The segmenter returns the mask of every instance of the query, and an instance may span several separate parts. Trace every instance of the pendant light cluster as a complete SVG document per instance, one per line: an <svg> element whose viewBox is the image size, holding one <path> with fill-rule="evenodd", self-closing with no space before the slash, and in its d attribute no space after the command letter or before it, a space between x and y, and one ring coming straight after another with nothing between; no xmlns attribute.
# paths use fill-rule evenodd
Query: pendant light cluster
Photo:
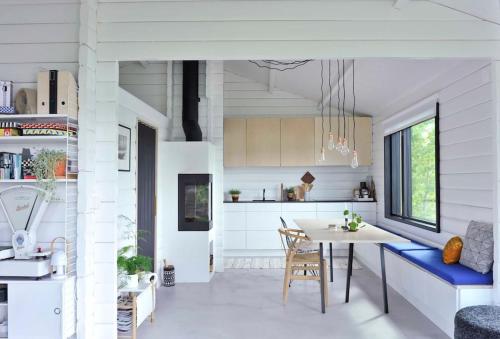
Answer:
<svg viewBox="0 0 500 339"><path fill-rule="evenodd" d="M332 104L332 92L331 65L332 61L328 60L328 84L330 92L329 107L329 129L327 150L332 151L338 151L343 157L348 156L351 151L349 148L349 128L347 125L349 118L348 116L346 120L345 105L346 98L345 75L345 60L342 60L342 71L341 73L340 61L337 59L337 134L338 136L336 144L332 127L332 118L331 114ZM355 62L353 59L352 64L352 85L353 107L352 111L353 131L353 138L351 167L356 169L359 165L358 160L358 155L356 149L356 131L355 110L356 106L355 87ZM321 59L321 107L322 129L322 142L320 158L323 162L325 159L324 134L324 79L323 75L324 69L324 61Z"/></svg>

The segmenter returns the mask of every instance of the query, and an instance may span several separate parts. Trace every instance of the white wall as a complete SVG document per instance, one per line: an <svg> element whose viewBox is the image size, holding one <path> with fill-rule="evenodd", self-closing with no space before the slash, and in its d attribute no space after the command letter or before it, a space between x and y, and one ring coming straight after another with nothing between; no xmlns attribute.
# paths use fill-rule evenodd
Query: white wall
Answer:
<svg viewBox="0 0 500 339"><path fill-rule="evenodd" d="M386 219L384 215L384 200L379 199L377 218L379 224L390 226L396 230L442 245L454 235L464 236L470 219L492 222L496 195L494 182L495 172L494 160L496 155L495 144L497 140L495 136L495 116L492 85L491 66L489 62L480 66L474 64L470 66L463 65L461 74L455 74L449 78L448 84L437 93L440 104L441 209L441 233L435 233ZM383 196L384 157L383 152L383 118L377 121L374 130L374 176L379 185L379 198Z"/></svg>
<svg viewBox="0 0 500 339"><path fill-rule="evenodd" d="M172 60L193 59L226 60L308 58L354 57L358 56L382 57L386 56L399 57L457 56L464 57L500 55L499 28L495 25L426 1L410 1L401 8L395 8L392 1L180 1L149 1L133 0L126 2L116 2L112 0L101 0L99 8L99 60Z"/></svg>
<svg viewBox="0 0 500 339"><path fill-rule="evenodd" d="M168 62L164 61L150 62L146 61L141 63L137 62L128 62L120 63L120 77L119 81L120 87L124 89L158 111L165 115L167 114L167 108L168 86L169 79L168 68Z"/></svg>
<svg viewBox="0 0 500 339"><path fill-rule="evenodd" d="M235 188L242 191L240 199L245 200L262 199L262 189L266 189L266 199L279 199L279 191L281 182L285 187L300 185L300 179L306 171L310 171L316 178L310 198L318 200L351 199L353 189L359 187L359 182L366 181L367 176L371 175L371 167L361 167L355 170L349 167L329 167L312 166L308 167L291 167L269 168L264 167L252 168L224 168L224 184L225 200L231 200L227 193L230 189ZM321 116L317 102L283 91L278 88L271 89L263 84L225 70L224 75L224 116L240 116L244 117L259 116ZM332 125L336 136L337 110L332 108ZM325 117L328 118L328 108L326 108Z"/></svg>

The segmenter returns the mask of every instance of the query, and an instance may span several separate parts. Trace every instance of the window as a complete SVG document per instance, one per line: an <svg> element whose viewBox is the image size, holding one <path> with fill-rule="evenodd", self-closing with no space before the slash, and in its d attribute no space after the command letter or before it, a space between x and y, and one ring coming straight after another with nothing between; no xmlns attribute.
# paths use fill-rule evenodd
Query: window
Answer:
<svg viewBox="0 0 500 339"><path fill-rule="evenodd" d="M440 231L439 220L439 114L439 107L436 103L436 116L386 136L384 141L385 167L385 217L415 226L438 232Z"/></svg>

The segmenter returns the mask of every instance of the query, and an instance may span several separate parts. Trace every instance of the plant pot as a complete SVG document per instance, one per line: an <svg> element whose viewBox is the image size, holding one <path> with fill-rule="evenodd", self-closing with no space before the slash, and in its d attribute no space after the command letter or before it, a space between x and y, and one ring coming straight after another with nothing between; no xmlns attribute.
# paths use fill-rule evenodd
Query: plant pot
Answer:
<svg viewBox="0 0 500 339"><path fill-rule="evenodd" d="M66 175L66 159L58 161L54 167L54 176L57 178L64 178Z"/></svg>
<svg viewBox="0 0 500 339"><path fill-rule="evenodd" d="M233 195L231 196L232 198L233 203L234 202L238 202L239 200L239 195Z"/></svg>
<svg viewBox="0 0 500 339"><path fill-rule="evenodd" d="M132 289L137 288L139 285L139 278L138 274L133 274L135 275L127 275L127 283L126 287Z"/></svg>

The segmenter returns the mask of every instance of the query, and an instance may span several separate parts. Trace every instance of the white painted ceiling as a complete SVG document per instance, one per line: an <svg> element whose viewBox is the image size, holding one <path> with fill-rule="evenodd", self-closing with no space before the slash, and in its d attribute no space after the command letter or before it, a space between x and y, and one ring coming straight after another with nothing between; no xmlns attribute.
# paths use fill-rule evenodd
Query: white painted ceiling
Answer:
<svg viewBox="0 0 500 339"><path fill-rule="evenodd" d="M362 59L355 61L355 79L356 113L373 116L384 115L397 108L412 104L418 97L416 93L429 95L440 89L438 84L435 80L446 75L461 67L476 67L486 61L482 60L440 59ZM224 61L225 70L269 86L270 75L275 88L313 100L319 104L321 100L321 63L318 59L296 69L282 72L274 70L271 74L268 69L260 68L247 61ZM352 111L352 72L347 71L353 60L345 60L346 74L345 82L346 92L346 111ZM337 60L332 60L331 64L332 74L331 78L334 91L332 104L335 108L337 104L337 94L335 87L337 80ZM328 60L324 60L324 88L325 96L329 95L328 76ZM340 61L341 73L342 75L342 61Z"/></svg>

